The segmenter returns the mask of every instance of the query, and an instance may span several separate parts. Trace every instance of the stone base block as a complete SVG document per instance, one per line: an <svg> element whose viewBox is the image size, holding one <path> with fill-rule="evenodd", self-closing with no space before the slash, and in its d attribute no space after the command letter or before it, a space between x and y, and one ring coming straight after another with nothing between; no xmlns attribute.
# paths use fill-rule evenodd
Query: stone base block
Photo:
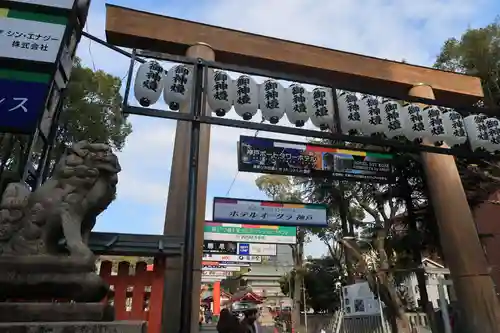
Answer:
<svg viewBox="0 0 500 333"><path fill-rule="evenodd" d="M99 321L112 322L114 319L114 308L109 305L101 303L0 303L0 323L5 323L20 322L24 323L29 322L101 322Z"/></svg>
<svg viewBox="0 0 500 333"><path fill-rule="evenodd" d="M0 323L0 333L71 333L147 333L147 322L131 321L116 321L114 322L73 322L69 323L61 322L49 322L27 323Z"/></svg>

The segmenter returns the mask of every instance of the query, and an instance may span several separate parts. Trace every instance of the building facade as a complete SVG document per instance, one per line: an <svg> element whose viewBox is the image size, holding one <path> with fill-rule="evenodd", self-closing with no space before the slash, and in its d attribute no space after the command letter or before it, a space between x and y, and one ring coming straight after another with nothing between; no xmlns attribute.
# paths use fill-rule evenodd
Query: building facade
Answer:
<svg viewBox="0 0 500 333"><path fill-rule="evenodd" d="M252 291L261 296L265 296L266 300L265 304L272 307L290 307L292 303L291 299L282 293L279 281L281 277L290 272L293 268L293 259L291 247L288 245L277 245L277 255L269 257L262 261L262 263L251 265L251 271L246 274L247 284L252 290Z"/></svg>
<svg viewBox="0 0 500 333"><path fill-rule="evenodd" d="M485 202L479 205L474 209L473 213L476 224L477 231L479 236L487 259L489 264L490 273L496 288L497 296L500 296L500 190L490 196Z"/></svg>

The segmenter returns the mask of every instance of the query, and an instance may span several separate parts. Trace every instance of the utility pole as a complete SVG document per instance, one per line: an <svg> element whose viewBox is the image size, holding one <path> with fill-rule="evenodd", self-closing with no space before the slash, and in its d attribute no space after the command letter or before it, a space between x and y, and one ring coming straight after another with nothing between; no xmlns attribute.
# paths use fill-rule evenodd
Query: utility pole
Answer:
<svg viewBox="0 0 500 333"><path fill-rule="evenodd" d="M500 333L500 308L489 271L487 262L476 231L474 219L468 204L459 173L453 155L448 155L422 152L421 157L427 180L427 184L439 229L442 249L450 272L461 309L461 316L465 323L465 333ZM434 93L431 86L419 83L409 90L409 96L430 99L434 99Z"/></svg>

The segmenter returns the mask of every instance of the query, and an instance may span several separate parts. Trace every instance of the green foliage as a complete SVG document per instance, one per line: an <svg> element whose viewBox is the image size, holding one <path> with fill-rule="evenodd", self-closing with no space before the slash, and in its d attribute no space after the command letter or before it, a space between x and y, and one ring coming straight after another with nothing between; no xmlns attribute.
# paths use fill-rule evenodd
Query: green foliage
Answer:
<svg viewBox="0 0 500 333"><path fill-rule="evenodd" d="M123 148L126 138L131 132L131 124L121 115L122 98L120 94L121 84L121 79L99 70L94 72L81 64L81 60L77 58L74 63L72 74L60 119L60 126L57 137L58 141L67 144L85 140L110 144L114 149L119 150Z"/></svg>
<svg viewBox="0 0 500 333"><path fill-rule="evenodd" d="M469 29L462 35L460 39L452 38L448 39L444 44L438 57L434 65L437 68L476 76L481 78L485 95L484 103L491 107L500 106L500 20L496 19L494 22L483 28L475 29Z"/></svg>
<svg viewBox="0 0 500 333"><path fill-rule="evenodd" d="M323 311L332 312L340 305L340 298L337 286L338 283L345 283L343 274L340 266L336 265L337 260L328 257L318 259L312 259L305 264L305 271L303 275L306 294L306 299L307 307L312 309L316 312L321 312ZM296 275L293 271L289 274L285 275L280 278L280 285L282 292L290 297L294 297L294 292L293 288ZM301 297L301 302L303 307L303 301ZM292 285L292 290L289 289Z"/></svg>
<svg viewBox="0 0 500 333"><path fill-rule="evenodd" d="M446 70L478 76L481 80L485 96L483 103L489 107L500 107L500 19L497 18L494 22L482 28L466 30L459 39L451 38L445 41L440 53L433 67ZM469 203L473 207L487 200L488 196L500 188L500 170L497 163L485 161L474 161L458 159L457 164Z"/></svg>
<svg viewBox="0 0 500 333"><path fill-rule="evenodd" d="M121 150L124 145L126 138L131 132L131 125L121 113L122 98L120 94L121 84L121 79L106 73L100 70L95 72L83 66L80 59L76 58L74 62L70 82L63 96L63 108L61 112L55 139L55 145L49 157L50 165L54 165L62 155L67 147L76 142L83 140L110 144L116 150ZM19 168L22 168L22 157L28 146L29 137L24 135L1 134L0 139L1 156L5 163L5 168L13 174L18 173ZM36 152L35 157L40 156Z"/></svg>

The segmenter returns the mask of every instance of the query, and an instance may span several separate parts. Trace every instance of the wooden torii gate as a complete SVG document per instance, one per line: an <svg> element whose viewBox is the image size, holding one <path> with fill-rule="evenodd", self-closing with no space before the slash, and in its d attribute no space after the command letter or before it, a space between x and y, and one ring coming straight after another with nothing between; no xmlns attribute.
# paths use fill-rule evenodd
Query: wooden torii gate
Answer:
<svg viewBox="0 0 500 333"><path fill-rule="evenodd" d="M461 108L472 104L484 96L480 80L474 77L318 47L172 18L107 4L106 29L107 42L118 46L211 60L215 58L218 62L286 73L293 73L306 79L330 82L337 88L383 96L401 100L416 100L412 96L423 102ZM485 257L480 243L453 156L422 152L422 158L441 235L441 242L453 279L456 292L465 310L464 315L470 332L492 333L499 332L500 322L499 307ZM177 126L165 223L165 233L171 235L183 235L186 218L186 201L188 153L190 147L189 122L178 121ZM193 322L197 318L202 247L206 195L210 125L203 123L200 133L199 166L197 196L196 242L198 254L195 262L193 300ZM181 269L179 261L169 259L167 266L164 305L164 332L178 332L179 303L181 298L189 295L180 295Z"/></svg>

